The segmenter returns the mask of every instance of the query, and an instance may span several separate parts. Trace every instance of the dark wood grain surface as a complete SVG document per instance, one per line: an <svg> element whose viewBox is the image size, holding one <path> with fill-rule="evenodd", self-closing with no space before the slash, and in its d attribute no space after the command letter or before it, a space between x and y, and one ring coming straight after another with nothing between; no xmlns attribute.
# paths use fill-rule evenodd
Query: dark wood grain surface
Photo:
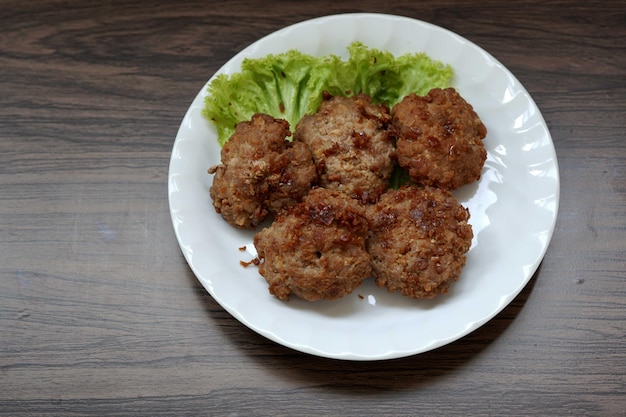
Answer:
<svg viewBox="0 0 626 417"><path fill-rule="evenodd" d="M626 7L623 1L431 1L205 2L4 0L0 2L0 414L9 416L54 415L191 415L234 416L391 415L624 416L626 406ZM450 29L485 48L513 72L533 96L549 126L557 152L561 178L561 203L555 231L545 259L529 284L507 308L480 329L450 345L413 357L379 362L344 362L302 354L274 343L246 328L222 309L201 286L185 262L175 238L168 209L167 178L170 153L182 116L203 84L229 58L255 40L282 27L305 19L341 12L379 12L410 16Z"/></svg>

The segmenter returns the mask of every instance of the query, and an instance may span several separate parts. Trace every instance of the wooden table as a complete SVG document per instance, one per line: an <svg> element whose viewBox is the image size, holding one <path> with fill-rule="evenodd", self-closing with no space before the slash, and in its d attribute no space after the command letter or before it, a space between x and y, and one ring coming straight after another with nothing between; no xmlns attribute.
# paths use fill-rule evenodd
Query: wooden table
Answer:
<svg viewBox="0 0 626 417"><path fill-rule="evenodd" d="M0 415L209 415L213 416L380 415L555 415L624 416L626 408L626 16L623 1L529 1L487 0L473 4L455 0L411 2L350 1L286 2L23 1L5 0L0 7ZM302 354L268 340L243 326L220 307L200 284L185 261L175 238L168 208L167 178L170 153L181 119L194 96L213 73L234 54L261 37L287 25L310 18L342 12L378 12L408 16L445 27L480 45L508 67L532 94L552 133L562 177L560 207L556 228L543 263L519 296L489 323L460 340L429 352L401 359L373 362L338 361Z"/></svg>

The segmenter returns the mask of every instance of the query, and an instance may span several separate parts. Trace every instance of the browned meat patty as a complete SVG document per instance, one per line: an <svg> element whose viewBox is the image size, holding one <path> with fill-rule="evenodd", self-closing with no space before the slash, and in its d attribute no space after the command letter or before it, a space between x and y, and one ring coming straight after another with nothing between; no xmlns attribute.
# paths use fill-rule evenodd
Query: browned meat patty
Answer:
<svg viewBox="0 0 626 417"><path fill-rule="evenodd" d="M221 164L209 169L209 173L215 173L210 192L216 210L230 224L240 228L253 229L265 219L268 214L298 202L306 195L317 180L317 172L310 152L304 144L289 142L286 138L291 135L287 121L256 113L250 120L238 124L234 134L224 145L221 151Z"/></svg>
<svg viewBox="0 0 626 417"><path fill-rule="evenodd" d="M389 292L401 291L403 295L415 298L431 298L447 291L450 285L457 280L466 261L466 253L470 247L473 234L471 226L468 222L469 212L447 191L431 187L405 186L397 190L390 190L383 194L377 203L368 207L367 217L370 223L370 232L367 245L372 261L373 274L379 287L386 286Z"/></svg>
<svg viewBox="0 0 626 417"><path fill-rule="evenodd" d="M278 214L271 226L262 230L254 236L254 244L258 252L259 272L268 281L270 293L283 300L288 300L291 294L308 301L338 299L350 293L371 275L370 257L365 249L368 225L363 206L358 201L339 191L315 187L301 202Z"/></svg>
<svg viewBox="0 0 626 417"><path fill-rule="evenodd" d="M320 183L322 187L340 190L355 198L365 201L374 201L384 192L395 163L395 148L394 139L391 133L391 122L389 110L386 106L372 104L369 96L362 94L351 97L332 97L326 96L317 113L303 117L296 127L294 134L294 142L304 142L312 152L320 178Z"/></svg>
<svg viewBox="0 0 626 417"><path fill-rule="evenodd" d="M453 88L433 89L423 98L412 93L395 105L392 111L392 121L397 134L397 155L399 165L405 168L414 182L421 184L434 186L451 190L479 180L486 157L486 151L482 140L487 134L486 128L472 107Z"/></svg>

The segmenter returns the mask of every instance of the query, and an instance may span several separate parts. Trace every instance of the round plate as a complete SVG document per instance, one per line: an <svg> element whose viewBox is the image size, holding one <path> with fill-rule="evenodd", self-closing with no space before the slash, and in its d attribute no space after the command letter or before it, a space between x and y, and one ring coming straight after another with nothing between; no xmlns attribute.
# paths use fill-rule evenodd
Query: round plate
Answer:
<svg viewBox="0 0 626 417"><path fill-rule="evenodd" d="M484 141L488 154L481 181L456 191L455 195L470 211L475 236L462 275L447 294L431 300L415 300L378 288L370 278L353 293L337 301L304 302L295 298L285 303L269 294L267 284L255 266L243 267L239 262L254 259L253 232L238 230L227 224L214 209L208 192L213 178L206 170L221 161L215 128L201 114L209 80L194 99L183 120L174 143L169 170L169 203L175 233L186 260L201 283L221 306L242 323L262 335L287 347L318 356L349 360L376 360L403 357L427 351L455 341L484 324L510 303L532 277L544 255L554 230L559 200L559 175L554 147L543 117L529 94L516 78L492 56L471 42L445 29L410 18L377 14L343 14L319 18L292 25L267 36L243 50L223 66L217 74L238 72L242 60L295 49L313 55L347 55L346 47L354 41L398 55L409 52L422 52L453 67L455 74L453 85L475 109L489 130Z"/></svg>

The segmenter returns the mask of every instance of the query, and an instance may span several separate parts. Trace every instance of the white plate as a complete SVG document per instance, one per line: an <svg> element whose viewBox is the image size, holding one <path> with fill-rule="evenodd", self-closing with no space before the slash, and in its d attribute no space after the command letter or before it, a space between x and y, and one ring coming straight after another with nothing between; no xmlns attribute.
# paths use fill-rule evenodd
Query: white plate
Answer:
<svg viewBox="0 0 626 417"><path fill-rule="evenodd" d="M452 66L456 75L452 84L473 106L489 130L485 140L488 156L481 180L456 192L456 196L470 211L475 236L463 274L447 295L431 300L414 300L376 288L371 279L353 293L338 301L306 302L294 299L284 303L270 295L265 281L254 266L244 268L239 263L254 258L253 232L239 231L225 223L214 209L208 192L212 179L206 169L220 161L215 128L200 115L207 85L201 89L184 117L174 144L169 171L169 204L176 236L186 260L201 283L220 305L243 324L277 343L312 355L349 360L376 360L402 357L428 351L456 340L481 326L507 306L529 281L541 262L553 233L559 201L559 175L554 147L543 117L529 94L516 78L492 56L471 42L445 29L410 18L376 14L343 14L314 19L287 27L263 38L240 52L221 68L218 73L237 72L243 59L296 49L309 54L346 56L346 46L357 40L370 47L387 50L397 55L409 52L423 52Z"/></svg>

